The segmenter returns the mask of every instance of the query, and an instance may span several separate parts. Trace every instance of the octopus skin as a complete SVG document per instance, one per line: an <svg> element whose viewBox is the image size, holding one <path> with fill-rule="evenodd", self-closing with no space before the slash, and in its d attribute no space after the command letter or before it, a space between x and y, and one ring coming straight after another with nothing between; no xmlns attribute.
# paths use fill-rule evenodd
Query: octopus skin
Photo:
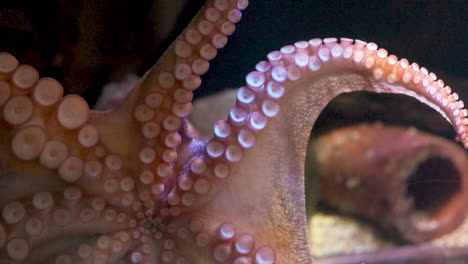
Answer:
<svg viewBox="0 0 468 264"><path fill-rule="evenodd" d="M90 110L86 102L77 95L63 95L61 84L51 78L43 77L31 66L23 65L9 53L0 53L1 166L0 185L0 259L6 263L224 263L240 264L312 263L307 237L304 190L304 164L308 137L314 121L327 102L340 93L364 90L407 94L432 106L450 121L463 145L468 147L466 111L458 95L425 68L392 55L375 44L347 38L312 39L295 43L268 54L245 79L247 83L238 90L236 105L231 108L228 118L214 123L214 137L203 141L197 140L187 119L192 110L193 91L200 86L202 76L234 30L248 4L248 0L209 0L186 29L153 67L142 78L122 105L113 111L101 112Z"/></svg>

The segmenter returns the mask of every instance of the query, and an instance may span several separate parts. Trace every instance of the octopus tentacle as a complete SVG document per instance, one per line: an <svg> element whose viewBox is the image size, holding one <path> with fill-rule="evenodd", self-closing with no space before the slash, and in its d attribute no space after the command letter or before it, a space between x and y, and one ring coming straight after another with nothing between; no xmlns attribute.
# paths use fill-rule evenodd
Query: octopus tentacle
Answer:
<svg viewBox="0 0 468 264"><path fill-rule="evenodd" d="M208 70L209 62L226 43L228 35L232 34L241 16L240 10L247 8L248 1L236 1L214 0L207 3L188 28L156 65L143 78L126 101L116 111L104 112L90 111L87 104L81 97L74 95L63 96L63 89L57 81L47 77L39 79L37 71L29 65L20 65L16 58L7 53L0 53L2 117L5 126L14 132L2 131L11 148L5 155L15 157L14 162L6 168L10 174L27 164L38 175L24 173L23 185L15 188L9 194L3 193L1 198L6 224L15 224L23 219L27 220L30 210L18 203L19 199L29 199L37 194L37 186L23 186L27 182L49 182L50 187L44 187L43 191L56 192L69 183L78 190L84 190L86 197L99 197L112 208L103 212L112 226L115 221L116 230L122 230L136 242L130 247L119 246L119 252L135 263L158 258L166 262L183 261L183 257L175 251L176 245L173 239L163 239L166 226L160 219L168 214L177 215L177 210L158 209L160 203L164 202L173 185L177 184L180 168L190 154L190 149L185 146L190 143L190 139L181 137L185 118L191 113L192 91L200 86L200 76ZM4 257L17 261L48 261L54 250L39 252L26 232L16 239L15 232L2 227L2 246L6 249ZM110 251L97 238L96 245L82 253L78 251L89 244L80 244L77 252L56 256L56 261L66 263L76 258L91 262L112 261ZM73 218L79 216L88 219L97 214L96 209L82 208L87 203L81 200L77 206L59 210L58 221L69 230L75 230ZM7 175L4 185L10 185L14 179ZM156 255L147 247L161 248ZM196 172L200 167L193 161L192 170ZM161 243L152 241L150 230ZM37 222L46 225L50 219L42 219ZM124 143L126 138L135 138L135 142ZM58 177L50 178L50 170L56 173ZM112 232L104 229L95 228L101 232ZM123 123L123 130L116 130ZM127 257L125 251L133 252ZM166 199L173 204L174 199Z"/></svg>
<svg viewBox="0 0 468 264"><path fill-rule="evenodd" d="M8 192L2 190L0 199L2 207L1 240L2 258L20 262L36 260L46 261L58 249L66 249L81 241L86 234L117 232L136 225L136 221L129 217L132 212L112 201L108 202L99 195L103 191L98 189L93 193L93 189L85 187L94 184L94 179L83 177L83 171L94 172L96 177L102 169L100 162L92 162L86 159L95 155L102 158L105 153L103 147L92 149L97 143L99 138L95 127L89 123L89 112L86 102L79 97L72 95L62 98L63 91L61 86L56 80L45 77L40 79L37 73L31 66L14 64L18 67L6 70L9 63L17 60L9 54L2 53L1 67L3 72L2 79L2 137L11 142L9 150L2 150L2 157L16 156L17 160L7 159L13 163L2 168L1 188L9 188ZM76 235L76 240L71 243L67 239L66 235ZM25 166L30 168L20 173L17 169ZM69 258L65 256L57 256L57 261ZM55 170L57 175L51 176L49 169ZM27 162L36 160L40 162L33 164ZM64 241L68 241L66 246L60 246ZM47 241L48 247L40 247ZM11 129L13 133L9 133L5 128Z"/></svg>
<svg viewBox="0 0 468 264"><path fill-rule="evenodd" d="M145 75L129 97L129 98L115 114L119 116L121 112L132 112L134 118L140 125L140 132L135 133L142 135L141 147L137 154L141 165L141 170L136 172L141 180L136 183L138 189L146 197L162 197L170 193L170 201L174 206L179 199L173 190L177 183L181 167L188 155L180 155L189 151L187 147L190 142L190 137L183 137L182 132L187 131L185 118L189 116L192 110L193 91L199 87L201 83L200 77L209 69L209 61L216 56L217 50L225 46L228 36L234 32L235 24L241 19L241 11L247 7L249 1L233 1L218 0L214 1L208 1L186 29L151 70ZM163 208L159 211L163 214L179 214L178 209L174 207L170 212ZM155 204L149 207L165 207ZM106 119L109 117L103 117L99 119ZM188 201L186 197L183 201Z"/></svg>
<svg viewBox="0 0 468 264"><path fill-rule="evenodd" d="M374 44L357 40L329 38L298 42L267 55L268 61L257 63L256 70L246 75L246 85L238 90L236 105L231 108L228 119L217 122L214 127L214 137L206 142L204 149L205 157L218 160L203 166L207 179L213 179L202 185L209 185L210 189L198 194L188 206L193 206L192 214L204 216L205 225L212 226L230 219L241 219L234 223L237 228L254 235L256 240L269 241L269 245L277 250L278 261L298 263L310 261L308 251L294 246L307 244L306 231L300 228L305 226L303 171L308 136L315 119L326 104L340 93L362 90L380 92L401 93L414 97L438 110L450 121L463 144L467 147L466 128L466 111L457 95L451 93L451 89L424 68L403 59L399 60ZM223 166L221 177L214 177L218 166ZM247 214L244 208L249 208L249 223L242 218ZM274 262L276 258L272 252L270 260ZM289 246L285 245L284 241L289 241ZM289 155L282 155L285 150ZM249 196L249 200L241 199Z"/></svg>
<svg viewBox="0 0 468 264"><path fill-rule="evenodd" d="M238 90L236 106L232 107L228 118L214 124L214 137L206 141L198 141L193 135L186 118L191 112L192 91L200 86L200 76L208 70L209 62L225 44L248 1L244 0L210 0L156 65L146 73L124 103L116 110L105 112L91 111L84 99L75 95L64 95L59 83L49 78L40 78L35 68L19 64L18 60L8 53L0 53L0 97L1 117L0 142L10 148L0 150L2 170L0 185L10 190L0 193L0 258L23 263L51 262L64 263L113 263L124 261L132 263L160 262L167 263L231 263L235 264L312 263L306 233L303 171L307 141L313 122L326 103L339 93L357 90L367 90L408 94L434 106L444 114L453 125L461 141L467 146L465 109L458 96L426 69L391 56L374 44L345 38L303 41L268 54L268 61L257 63L256 70L246 76L246 85ZM61 248L53 241L57 238L71 233L87 234L80 239L67 241Z"/></svg>

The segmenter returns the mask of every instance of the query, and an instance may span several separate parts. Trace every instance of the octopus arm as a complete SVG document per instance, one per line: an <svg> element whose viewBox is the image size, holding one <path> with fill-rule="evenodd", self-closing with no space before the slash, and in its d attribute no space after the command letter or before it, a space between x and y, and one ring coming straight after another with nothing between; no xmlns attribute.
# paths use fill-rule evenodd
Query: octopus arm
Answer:
<svg viewBox="0 0 468 264"><path fill-rule="evenodd" d="M236 105L231 108L227 119L216 122L214 128L214 137L207 142L205 153L210 167L226 163L230 166L229 178L222 182L213 181L209 195L196 201L198 215L207 216L204 220L209 226L217 226L213 223L236 219L235 224L240 229L253 234L258 241L268 241L268 245L275 249L278 260L283 263L300 263L310 261L307 239L304 193L304 164L309 135L314 123L322 109L335 97L342 93L364 90L368 91L406 94L435 107L450 121L457 133L457 137L466 147L468 143L466 136L466 110L456 94L432 73L414 63L410 64L406 59L399 60L374 44L345 38L328 38L297 42L268 54L267 59L255 65L257 70L246 75L246 85L238 89Z"/></svg>

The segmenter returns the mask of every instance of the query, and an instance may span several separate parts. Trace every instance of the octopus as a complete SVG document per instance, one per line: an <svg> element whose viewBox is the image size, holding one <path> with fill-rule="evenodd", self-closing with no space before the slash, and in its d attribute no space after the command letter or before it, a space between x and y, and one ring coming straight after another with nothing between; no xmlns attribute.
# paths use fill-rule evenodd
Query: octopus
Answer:
<svg viewBox="0 0 468 264"><path fill-rule="evenodd" d="M236 27L249 0L208 0L189 25L158 61L137 83L128 96L116 109L109 111L91 110L84 99L76 95L64 95L62 84L52 78L40 77L36 68L19 62L11 53L0 52L0 209L0 260L4 263L219 263L242 264L313 263L309 247L305 203L304 169L308 139L312 126L323 108L337 95L354 91L404 94L415 98L439 111L452 125L462 145L468 147L466 110L458 95L432 72L403 58L399 59L374 43L346 38L329 38L295 42L269 54L245 78L245 85L237 90L235 105L231 107L227 119L215 122L212 137L202 140L188 119L192 111L193 92L201 86L201 78Z"/></svg>

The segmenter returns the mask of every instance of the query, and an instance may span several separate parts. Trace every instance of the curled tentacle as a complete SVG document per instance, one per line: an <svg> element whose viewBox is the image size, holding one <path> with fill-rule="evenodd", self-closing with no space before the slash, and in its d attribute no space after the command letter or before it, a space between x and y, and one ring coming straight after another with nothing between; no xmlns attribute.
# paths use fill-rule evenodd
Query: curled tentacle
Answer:
<svg viewBox="0 0 468 264"><path fill-rule="evenodd" d="M234 223L238 228L254 235L259 241L269 241L268 245L276 249L277 260L297 262L310 261L309 252L302 248L287 246L281 242L287 240L292 245L307 245L304 202L303 169L309 133L316 118L325 105L340 93L365 90L377 92L398 93L412 96L438 110L452 125L457 133L457 138L467 147L466 126L466 110L456 94L432 73L414 63L410 64L405 58L400 60L375 44L357 40L328 38L299 42L268 54L268 60L258 63L255 71L246 75L246 85L238 90L236 105L231 108L228 118L214 123L214 137L205 143L203 161L197 158L188 179L184 174L183 182L191 184L180 186L176 195L184 200L183 204L186 214L203 217L206 226L232 219L242 219L248 213L250 221L240 220ZM179 217L175 222L182 222L183 217ZM246 214L245 208L251 208ZM191 191L189 185L195 186Z"/></svg>

